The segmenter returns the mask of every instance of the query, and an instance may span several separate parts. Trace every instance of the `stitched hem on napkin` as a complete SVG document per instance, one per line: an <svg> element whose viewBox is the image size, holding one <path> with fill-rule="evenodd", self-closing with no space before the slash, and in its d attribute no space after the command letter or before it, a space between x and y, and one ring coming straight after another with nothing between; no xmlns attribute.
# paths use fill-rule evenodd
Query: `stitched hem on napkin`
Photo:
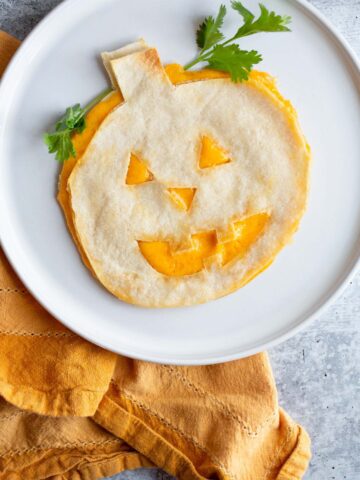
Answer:
<svg viewBox="0 0 360 480"><path fill-rule="evenodd" d="M133 470L138 468L147 467L155 468L152 462L137 452L99 452L98 450L70 449L52 449L32 449L24 450L21 454L12 452L0 459L0 480L21 480L25 479L48 480L95 480L114 475L125 470ZM21 464L24 466L20 469L12 469L11 464L17 465Z"/></svg>
<svg viewBox="0 0 360 480"><path fill-rule="evenodd" d="M296 443L294 448L290 454L281 468L275 480L300 480L303 476L307 469L311 457L311 453L310 448L311 442L310 438L305 430L299 425L297 425L298 434Z"/></svg>
<svg viewBox="0 0 360 480"><path fill-rule="evenodd" d="M93 420L101 426L125 441L132 447L143 454L158 466L174 476L186 480L203 480L214 477L224 480L236 480L237 476L227 470L225 466L212 457L211 452L202 451L201 470L203 474L199 473L199 468L181 451L175 447L136 416L126 410L106 395L99 406ZM269 471L267 476L268 480L300 480L306 471L311 456L310 449L310 440L306 432L299 425L294 425L286 443L295 445L283 464L278 467L276 475Z"/></svg>

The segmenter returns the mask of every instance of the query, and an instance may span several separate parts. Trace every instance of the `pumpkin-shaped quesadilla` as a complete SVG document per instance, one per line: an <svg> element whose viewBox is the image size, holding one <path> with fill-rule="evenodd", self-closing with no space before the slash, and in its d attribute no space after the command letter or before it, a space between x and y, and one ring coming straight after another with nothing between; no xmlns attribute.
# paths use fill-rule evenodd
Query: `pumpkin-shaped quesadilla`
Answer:
<svg viewBox="0 0 360 480"><path fill-rule="evenodd" d="M80 159L76 162L67 182L67 193L60 192L63 196L70 195L71 214L68 218L83 256L95 275L105 288L121 299L141 306L162 307L196 304L225 295L242 286L267 267L296 230L306 205L309 167L309 149L299 128L294 110L279 94L270 76L254 71L247 82L234 84L226 75L216 72L186 73L180 67L170 66L165 71L155 49L138 42L123 49L103 55L104 63L114 85L120 92L116 108L107 98L110 110L93 135Z"/></svg>

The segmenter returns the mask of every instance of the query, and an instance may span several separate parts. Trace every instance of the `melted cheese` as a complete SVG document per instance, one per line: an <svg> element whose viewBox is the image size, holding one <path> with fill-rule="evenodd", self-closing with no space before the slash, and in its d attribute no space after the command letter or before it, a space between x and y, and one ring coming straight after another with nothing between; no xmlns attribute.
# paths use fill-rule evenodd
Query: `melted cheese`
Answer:
<svg viewBox="0 0 360 480"><path fill-rule="evenodd" d="M229 157L227 152L221 147L217 143L214 139L208 136L202 136L202 142L199 163L199 168L207 168L212 167L230 162L232 160Z"/></svg>
<svg viewBox="0 0 360 480"><path fill-rule="evenodd" d="M187 211L190 209L194 196L196 192L196 188L190 188L184 187L186 188L168 188L167 191L172 199L176 206L183 210Z"/></svg>
<svg viewBox="0 0 360 480"><path fill-rule="evenodd" d="M131 185L135 185L147 182L153 180L153 176L147 167L145 162L133 153L131 153L129 165L126 178L126 184Z"/></svg>
<svg viewBox="0 0 360 480"><path fill-rule="evenodd" d="M173 251L169 242L159 241L152 242L142 241L138 242L141 252L151 266L160 273L170 276L180 276L194 274L199 272L207 265L213 261L218 261L223 267L235 258L238 258L245 254L250 245L255 241L262 232L269 217L266 213L257 214L235 223L232 226L233 238L225 242L218 242L216 231L210 231L192 235L191 240L191 246L188 250L182 251Z"/></svg>
<svg viewBox="0 0 360 480"><path fill-rule="evenodd" d="M122 102L123 98L120 92L113 92L89 111L86 117L86 129L81 133L75 134L72 139L77 154L76 158L71 157L66 161L63 164L59 179L57 198L63 210L68 227L70 232L79 251L83 261L93 274L94 273L81 244L78 240L74 224L70 199L67 188L67 183L71 173L76 163L82 155L102 122L111 110Z"/></svg>

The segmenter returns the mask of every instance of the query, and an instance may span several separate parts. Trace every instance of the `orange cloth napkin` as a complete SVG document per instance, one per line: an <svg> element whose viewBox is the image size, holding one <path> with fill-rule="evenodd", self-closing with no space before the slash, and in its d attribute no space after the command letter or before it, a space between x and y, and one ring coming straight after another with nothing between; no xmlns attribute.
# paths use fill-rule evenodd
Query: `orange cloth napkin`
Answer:
<svg viewBox="0 0 360 480"><path fill-rule="evenodd" d="M15 274L0 249L0 396L0 479L76 479L92 480L142 466L158 466L182 480L218 478L233 480L299 480L307 468L310 456L310 440L304 429L295 423L278 406L276 388L267 355L263 353L241 360L219 365L199 367L178 367L152 364L121 357L90 344L62 326L31 297ZM20 42L0 31L0 72L4 67Z"/></svg>

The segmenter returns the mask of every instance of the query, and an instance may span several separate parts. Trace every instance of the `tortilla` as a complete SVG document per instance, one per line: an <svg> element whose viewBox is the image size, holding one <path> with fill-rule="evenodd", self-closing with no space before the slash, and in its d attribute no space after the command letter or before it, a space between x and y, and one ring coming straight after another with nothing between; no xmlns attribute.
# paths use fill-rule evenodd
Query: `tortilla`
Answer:
<svg viewBox="0 0 360 480"><path fill-rule="evenodd" d="M156 50L142 43L103 57L114 84L120 88L125 101L106 116L70 175L68 182L74 230L85 257L99 281L118 298L143 306L156 307L187 305L203 302L229 293L240 287L269 265L296 230L306 205L309 170L309 149L300 130L294 109L281 97L269 75L253 72L247 83L235 84L218 72L200 72L201 80L189 82L190 75L177 66L170 66L165 74ZM151 174L146 181L130 184L126 182L133 155ZM192 195L191 202L181 209L174 199L174 191L178 200ZM168 76L177 76L181 83L174 87ZM205 150L206 158L213 156L212 164L201 160Z"/></svg>

